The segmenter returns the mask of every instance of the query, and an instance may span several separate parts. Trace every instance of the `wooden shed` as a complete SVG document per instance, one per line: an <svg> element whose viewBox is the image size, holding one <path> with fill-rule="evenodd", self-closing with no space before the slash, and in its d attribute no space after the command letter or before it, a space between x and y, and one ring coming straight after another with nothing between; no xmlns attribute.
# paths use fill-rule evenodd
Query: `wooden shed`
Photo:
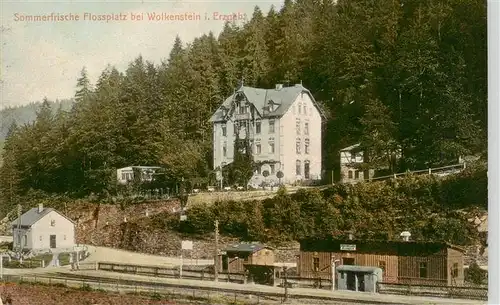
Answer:
<svg viewBox="0 0 500 305"><path fill-rule="evenodd" d="M331 238L322 240L314 239L301 240L300 245L300 252L297 265L298 273L301 278L331 279L332 262L336 261L336 266L343 265L354 265L372 267L380 267L383 271L383 282L437 285L462 285L464 280L463 260L464 249L442 242L394 241L362 240L343 240Z"/></svg>
<svg viewBox="0 0 500 305"><path fill-rule="evenodd" d="M265 266L274 266L274 252L272 248L260 244L252 243L238 243L230 246L222 250L222 255L219 256L219 271L233 273L244 273L246 269L244 265Z"/></svg>

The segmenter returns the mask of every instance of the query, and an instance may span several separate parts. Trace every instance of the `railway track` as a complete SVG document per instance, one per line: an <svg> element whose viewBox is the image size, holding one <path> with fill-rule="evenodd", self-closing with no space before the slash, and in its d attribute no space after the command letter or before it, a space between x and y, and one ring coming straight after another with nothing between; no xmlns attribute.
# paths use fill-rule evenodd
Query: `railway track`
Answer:
<svg viewBox="0 0 500 305"><path fill-rule="evenodd" d="M236 299L237 297L244 298L255 297L260 300L265 300L279 302L284 296L283 292L258 291L242 288L230 288L218 287L196 286L184 284L145 281L122 278L119 279L79 274L70 274L57 272L43 275L37 274L24 274L20 276L4 276L4 281L19 282L17 281L36 283L57 286L62 285L73 288L90 288L99 290L130 293L153 293L171 295L179 295L205 297L212 294L224 295ZM400 302L394 302L370 300L348 299L344 297L306 295L295 294L291 290L288 295L289 299L302 304L313 304L318 301L325 304L405 304Z"/></svg>

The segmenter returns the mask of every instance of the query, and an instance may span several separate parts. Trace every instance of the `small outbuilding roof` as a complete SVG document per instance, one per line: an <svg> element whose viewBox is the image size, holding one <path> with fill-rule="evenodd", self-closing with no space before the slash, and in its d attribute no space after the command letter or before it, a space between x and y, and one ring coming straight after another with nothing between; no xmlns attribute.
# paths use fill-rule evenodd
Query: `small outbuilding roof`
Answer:
<svg viewBox="0 0 500 305"><path fill-rule="evenodd" d="M143 170L160 169L162 168L159 166L129 166L127 167L119 168L116 170L131 170L136 169Z"/></svg>
<svg viewBox="0 0 500 305"><path fill-rule="evenodd" d="M223 251L230 252L239 252L254 253L261 250L265 248L270 248L261 244L245 243L240 243L238 244L234 244L230 246L223 250Z"/></svg>
<svg viewBox="0 0 500 305"><path fill-rule="evenodd" d="M377 267L368 266L348 265L341 265L336 268L337 271L345 271L360 272L373 273L378 272L382 272L382 269Z"/></svg>
<svg viewBox="0 0 500 305"><path fill-rule="evenodd" d="M360 143L358 143L344 148L342 149L339 150L341 151L350 151L359 147L360 147Z"/></svg>

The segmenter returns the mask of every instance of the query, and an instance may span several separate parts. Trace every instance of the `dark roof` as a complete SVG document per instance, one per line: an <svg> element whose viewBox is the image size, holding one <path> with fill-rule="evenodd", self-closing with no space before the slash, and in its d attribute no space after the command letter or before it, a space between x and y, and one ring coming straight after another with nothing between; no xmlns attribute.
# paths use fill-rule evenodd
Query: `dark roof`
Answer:
<svg viewBox="0 0 500 305"><path fill-rule="evenodd" d="M349 265L340 265L335 269L338 271L345 271L364 272L371 272L373 273L378 271L379 272L383 271L381 269L381 268L369 266L365 266Z"/></svg>
<svg viewBox="0 0 500 305"><path fill-rule="evenodd" d="M253 253L261 250L268 247L261 244L241 243L237 244L234 244L230 246L223 250L223 251L230 252L244 252Z"/></svg>
<svg viewBox="0 0 500 305"><path fill-rule="evenodd" d="M74 221L55 210L56 209L50 208L43 208L42 212L40 213L38 212L38 208L33 208L21 215L21 226L31 226L48 214L54 211L67 219L73 223L74 223ZM18 225L18 218L16 218L12 223L13 227Z"/></svg>
<svg viewBox="0 0 500 305"><path fill-rule="evenodd" d="M129 169L131 170L136 169L142 170L155 169L161 169L161 167L157 166L130 166L126 167L116 169L118 170L122 170Z"/></svg>
<svg viewBox="0 0 500 305"><path fill-rule="evenodd" d="M359 143L355 144L344 148L342 149L339 150L341 151L351 151L355 149L360 147L361 144Z"/></svg>
<svg viewBox="0 0 500 305"><path fill-rule="evenodd" d="M430 255L447 248L451 248L465 253L465 250L461 248L445 242L411 241L391 240L393 241L375 240L360 240L338 239L331 238L329 239L305 239L300 242L300 250L306 252L345 252L383 254L396 254L400 256L409 256ZM350 251L340 250L342 244L349 245L356 245L356 250Z"/></svg>
<svg viewBox="0 0 500 305"><path fill-rule="evenodd" d="M240 92L244 94L248 102L252 104L262 116L264 107L268 106L270 101L279 105L275 111L269 113L268 116L277 117L284 115L302 92L307 93L323 118L325 116L323 112L316 102L310 91L301 85L298 84L294 86L284 87L278 90L274 89L265 89L242 86L232 95L227 98L211 117L210 121L215 122L224 120L222 107L230 108L236 95Z"/></svg>

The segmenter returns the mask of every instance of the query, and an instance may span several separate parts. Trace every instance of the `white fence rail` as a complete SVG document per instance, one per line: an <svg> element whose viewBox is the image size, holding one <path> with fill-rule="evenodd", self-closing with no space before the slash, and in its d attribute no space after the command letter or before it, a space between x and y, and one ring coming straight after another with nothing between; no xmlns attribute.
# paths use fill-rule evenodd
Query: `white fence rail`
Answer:
<svg viewBox="0 0 500 305"><path fill-rule="evenodd" d="M457 164L446 166L421 170L403 172L401 173L397 173L390 175L384 176L368 179L362 181L376 181L389 179L393 178L397 178L403 176L411 174L424 175L432 175L445 176L450 174L454 174L460 172L466 168L466 164L464 163Z"/></svg>

